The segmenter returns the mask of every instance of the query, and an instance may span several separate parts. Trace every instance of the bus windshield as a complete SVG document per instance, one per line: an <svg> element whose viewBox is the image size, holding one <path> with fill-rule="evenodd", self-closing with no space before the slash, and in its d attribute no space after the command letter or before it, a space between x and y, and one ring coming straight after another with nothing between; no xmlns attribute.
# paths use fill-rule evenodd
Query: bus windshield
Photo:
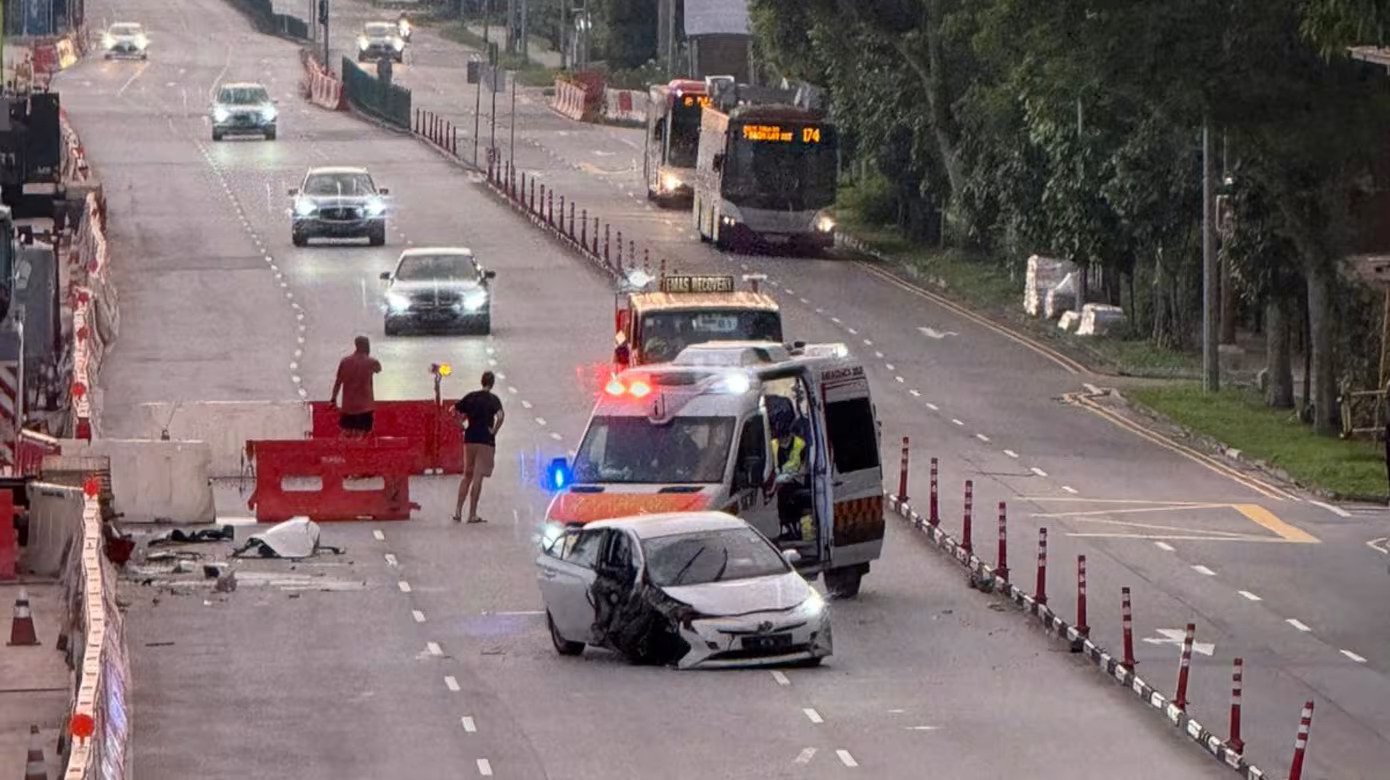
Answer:
<svg viewBox="0 0 1390 780"><path fill-rule="evenodd" d="M759 341L782 342L782 330L779 312L774 311L741 309L701 310L671 310L650 312L643 315L640 324L640 350L642 363L670 362L689 345L718 341Z"/></svg>
<svg viewBox="0 0 1390 780"><path fill-rule="evenodd" d="M702 109L699 101L693 101L692 105L686 106L682 100L676 99L668 118L670 139L666 162L670 166L684 168L692 168L696 166L702 115Z"/></svg>
<svg viewBox="0 0 1390 780"><path fill-rule="evenodd" d="M813 211L831 206L835 201L837 173L837 140L833 126L820 125L820 143L752 141L733 134L730 153L724 165L722 194L737 206L780 211Z"/></svg>

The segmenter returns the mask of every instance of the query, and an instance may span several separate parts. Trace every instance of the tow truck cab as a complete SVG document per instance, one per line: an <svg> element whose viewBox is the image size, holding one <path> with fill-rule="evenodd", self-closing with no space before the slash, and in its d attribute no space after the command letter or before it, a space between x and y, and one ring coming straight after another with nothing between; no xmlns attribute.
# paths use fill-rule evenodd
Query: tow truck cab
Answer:
<svg viewBox="0 0 1390 780"><path fill-rule="evenodd" d="M849 597L857 594L862 576L881 553L884 534L882 475L876 418L865 370L840 344L787 347L773 343L737 342L692 345L669 364L636 367L614 377L596 404L573 464L558 458L548 468L556 492L547 511L547 522L568 525L647 513L717 510L741 516L778 544L808 579L824 572L831 595ZM777 485L778 462L773 425L788 425L805 441L805 476L789 484Z"/></svg>
<svg viewBox="0 0 1390 780"><path fill-rule="evenodd" d="M639 270L625 278L617 293L615 301L615 338L614 363L618 371L634 366L670 362L687 346L710 342L752 341L780 343L783 338L779 306L773 298L759 290L763 275L745 275L749 290L737 290L733 275L662 275L657 291L647 290L653 280Z"/></svg>

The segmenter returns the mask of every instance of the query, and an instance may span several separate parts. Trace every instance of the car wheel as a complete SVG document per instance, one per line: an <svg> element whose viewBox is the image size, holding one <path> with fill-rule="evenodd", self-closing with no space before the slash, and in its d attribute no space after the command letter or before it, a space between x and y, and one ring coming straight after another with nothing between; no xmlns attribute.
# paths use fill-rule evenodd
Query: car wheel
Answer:
<svg viewBox="0 0 1390 780"><path fill-rule="evenodd" d="M386 238L386 230L384 224L378 227L371 228L368 234L369 245L374 246L381 246L385 244Z"/></svg>
<svg viewBox="0 0 1390 780"><path fill-rule="evenodd" d="M833 569L825 573L825 584L832 598L843 599L853 598L859 594L863 574L862 570L846 568L848 569Z"/></svg>
<svg viewBox="0 0 1390 780"><path fill-rule="evenodd" d="M111 60L114 56L110 53L108 52L104 54L104 59L107 60Z"/></svg>
<svg viewBox="0 0 1390 780"><path fill-rule="evenodd" d="M559 633L548 610L546 614L547 627L554 647L559 654L565 656L580 656L585 648L584 642L575 642L564 639Z"/></svg>
<svg viewBox="0 0 1390 780"><path fill-rule="evenodd" d="M223 134L219 131L213 130L211 135L213 142L219 142L223 139Z"/></svg>
<svg viewBox="0 0 1390 780"><path fill-rule="evenodd" d="M477 332L481 335L491 335L491 324L490 311L480 318L477 325Z"/></svg>
<svg viewBox="0 0 1390 780"><path fill-rule="evenodd" d="M292 230L292 242L295 247L303 247L307 245L308 237L303 232L296 230Z"/></svg>
<svg viewBox="0 0 1390 780"><path fill-rule="evenodd" d="M264 138L268 141L272 141L276 139L277 135L277 131L275 127L271 127L266 130L264 134Z"/></svg>
<svg viewBox="0 0 1390 780"><path fill-rule="evenodd" d="M388 319L384 324L384 331L386 336L397 336L401 334L402 328L400 324Z"/></svg>

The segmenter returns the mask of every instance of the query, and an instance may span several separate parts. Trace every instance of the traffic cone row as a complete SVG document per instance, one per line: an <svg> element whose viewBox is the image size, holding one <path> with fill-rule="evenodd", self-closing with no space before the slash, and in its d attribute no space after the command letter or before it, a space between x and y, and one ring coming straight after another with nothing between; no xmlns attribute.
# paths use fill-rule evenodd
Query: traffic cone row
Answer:
<svg viewBox="0 0 1390 780"><path fill-rule="evenodd" d="M27 755L25 780L48 780L45 757L44 756L42 742L37 725L31 725L30 734L30 742Z"/></svg>
<svg viewBox="0 0 1390 780"><path fill-rule="evenodd" d="M39 644L32 616L27 592L21 589L15 603L10 639L8 645L13 646L33 646Z"/></svg>

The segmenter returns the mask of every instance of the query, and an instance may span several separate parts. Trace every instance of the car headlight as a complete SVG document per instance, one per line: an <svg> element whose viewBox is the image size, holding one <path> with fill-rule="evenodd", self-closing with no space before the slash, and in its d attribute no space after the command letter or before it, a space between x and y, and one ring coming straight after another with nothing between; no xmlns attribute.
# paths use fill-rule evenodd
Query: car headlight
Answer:
<svg viewBox="0 0 1390 780"><path fill-rule="evenodd" d="M836 224L834 219L827 215L820 215L816 221L816 227L819 231L828 233L834 231Z"/></svg>
<svg viewBox="0 0 1390 780"><path fill-rule="evenodd" d="M148 43L148 39L143 35L139 35L135 37L134 43L137 48L142 50L146 48Z"/></svg>
<svg viewBox="0 0 1390 780"><path fill-rule="evenodd" d="M375 217L384 214L386 207L384 201L378 198L373 198L366 203L365 208L365 213L369 216Z"/></svg>
<svg viewBox="0 0 1390 780"><path fill-rule="evenodd" d="M487 290L474 290L469 292L464 296L461 304L464 310L470 312L477 312L486 305L488 298Z"/></svg>
<svg viewBox="0 0 1390 780"><path fill-rule="evenodd" d="M295 214L302 217L306 217L312 215L316 210L316 205L313 201L306 198L298 198L294 204L294 210Z"/></svg>
<svg viewBox="0 0 1390 780"><path fill-rule="evenodd" d="M814 619L820 617L825 611L826 607L824 599L819 592L812 589L810 596L797 607L798 615L807 619Z"/></svg>
<svg viewBox="0 0 1390 780"><path fill-rule="evenodd" d="M410 305L409 298L401 293L388 291L385 296L388 308L392 311L397 313L406 311Z"/></svg>
<svg viewBox="0 0 1390 780"><path fill-rule="evenodd" d="M230 117L230 112L225 106L218 105L213 108L213 119L217 122L226 122Z"/></svg>
<svg viewBox="0 0 1390 780"><path fill-rule="evenodd" d="M671 191L677 189L683 185L683 181L677 176L668 173L661 176L661 188L666 191Z"/></svg>
<svg viewBox="0 0 1390 780"><path fill-rule="evenodd" d="M264 121L274 121L278 116L278 111L272 106L266 106L261 109L261 113Z"/></svg>
<svg viewBox="0 0 1390 780"><path fill-rule="evenodd" d="M368 48L369 44L368 39L364 36L360 36L357 40L359 50L364 50Z"/></svg>
<svg viewBox="0 0 1390 780"><path fill-rule="evenodd" d="M114 47L116 42L113 36L108 33L102 35L102 43L103 47L109 49Z"/></svg>
<svg viewBox="0 0 1390 780"><path fill-rule="evenodd" d="M398 37L393 40L393 47L398 51L402 51L405 46L405 42L402 38Z"/></svg>

